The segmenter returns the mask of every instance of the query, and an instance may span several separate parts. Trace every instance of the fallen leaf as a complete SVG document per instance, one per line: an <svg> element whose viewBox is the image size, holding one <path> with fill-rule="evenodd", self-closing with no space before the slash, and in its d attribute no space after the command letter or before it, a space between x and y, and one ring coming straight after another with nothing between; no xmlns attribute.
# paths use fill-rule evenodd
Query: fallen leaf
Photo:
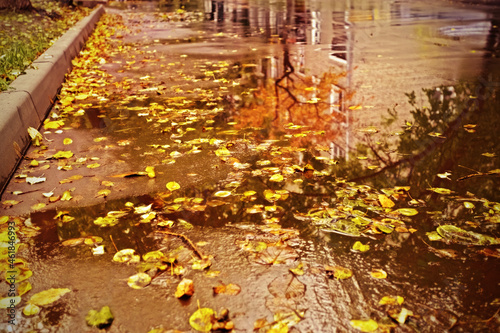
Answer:
<svg viewBox="0 0 500 333"><path fill-rule="evenodd" d="M227 197L231 195L233 193L229 191L218 191L213 194L213 195L217 197Z"/></svg>
<svg viewBox="0 0 500 333"><path fill-rule="evenodd" d="M41 310L40 307L34 304L28 303L23 309L23 311L22 311L25 316L30 316L38 314L40 311Z"/></svg>
<svg viewBox="0 0 500 333"><path fill-rule="evenodd" d="M387 208L392 208L395 204L392 200L387 197L386 195L381 194L377 196L380 202L382 207Z"/></svg>
<svg viewBox="0 0 500 333"><path fill-rule="evenodd" d="M74 155L73 152L69 151L58 151L58 152L51 156L50 158L55 159L65 159L70 158Z"/></svg>
<svg viewBox="0 0 500 333"><path fill-rule="evenodd" d="M166 188L170 191L176 191L174 190L180 189L180 185L176 182L174 181L170 182L169 181L166 185Z"/></svg>
<svg viewBox="0 0 500 333"><path fill-rule="evenodd" d="M44 182L46 181L46 177L26 177L26 183L33 185L39 183Z"/></svg>
<svg viewBox="0 0 500 333"><path fill-rule="evenodd" d="M387 277L387 273L384 270L380 269L373 269L370 273L371 276L375 278L381 279L385 279Z"/></svg>
<svg viewBox="0 0 500 333"><path fill-rule="evenodd" d="M329 266L325 265L325 270L328 276L336 278L337 280L341 280L350 278L353 274L351 270L347 268L340 266Z"/></svg>
<svg viewBox="0 0 500 333"><path fill-rule="evenodd" d="M241 289L241 287L235 284L229 283L231 284L223 285L225 284L221 284L215 287L213 287L213 291L216 295L217 294L236 295L240 293Z"/></svg>
<svg viewBox="0 0 500 333"><path fill-rule="evenodd" d="M140 272L128 278L127 283L131 288L136 289L141 289L145 287L150 284L151 280L151 279L150 275L146 274L147 273Z"/></svg>
<svg viewBox="0 0 500 333"><path fill-rule="evenodd" d="M178 298L187 297L191 297L194 293L194 283L192 280L184 278L180 282L177 287L175 293L175 297Z"/></svg>
<svg viewBox="0 0 500 333"><path fill-rule="evenodd" d="M203 332L210 332L212 328L213 324L215 320L216 313L213 309L209 308L200 308L191 315L189 319L189 322L192 328L198 331Z"/></svg>
<svg viewBox="0 0 500 333"><path fill-rule="evenodd" d="M44 306L52 303L58 300L64 295L70 292L71 292L71 290L66 288L53 288L34 294L28 301L28 303L33 304L39 306Z"/></svg>
<svg viewBox="0 0 500 333"><path fill-rule="evenodd" d="M122 263L133 264L140 262L140 256L136 254L135 250L133 249L125 249L118 251L113 257L113 261Z"/></svg>
<svg viewBox="0 0 500 333"><path fill-rule="evenodd" d="M110 306L105 306L100 309L100 311L94 310L90 310L86 316L85 318L88 325L102 329L112 324L114 317L109 307Z"/></svg>
<svg viewBox="0 0 500 333"><path fill-rule="evenodd" d="M351 320L350 322L351 326L361 331L362 332L373 332L377 330L379 326L377 322L372 319L368 319L370 320Z"/></svg>

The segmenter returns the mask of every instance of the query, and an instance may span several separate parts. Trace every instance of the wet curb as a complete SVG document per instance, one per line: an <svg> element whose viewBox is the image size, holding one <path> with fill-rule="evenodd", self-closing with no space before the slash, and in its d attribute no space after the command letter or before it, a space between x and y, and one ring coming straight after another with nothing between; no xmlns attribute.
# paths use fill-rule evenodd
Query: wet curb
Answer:
<svg viewBox="0 0 500 333"><path fill-rule="evenodd" d="M29 146L30 140L27 130L28 127L39 128L51 107L54 99L66 75L72 68L72 60L80 51L104 12L104 7L100 4L92 13L78 22L64 34L48 49L32 63L32 68L26 70L26 74L19 76L10 86L10 90L0 93L0 140L2 144L0 148L1 161L0 166L0 188L2 193L17 165L20 160L19 150L23 151Z"/></svg>

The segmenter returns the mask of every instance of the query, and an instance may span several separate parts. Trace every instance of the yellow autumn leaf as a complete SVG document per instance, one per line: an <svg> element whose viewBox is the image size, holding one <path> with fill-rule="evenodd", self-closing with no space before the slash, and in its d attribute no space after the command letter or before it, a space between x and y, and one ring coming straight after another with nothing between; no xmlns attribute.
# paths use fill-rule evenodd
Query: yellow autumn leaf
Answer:
<svg viewBox="0 0 500 333"><path fill-rule="evenodd" d="M387 208L392 208L395 204L392 200L387 197L386 195L381 194L377 196L379 197L378 198L382 207Z"/></svg>
<svg viewBox="0 0 500 333"><path fill-rule="evenodd" d="M155 176L155 172L154 167L150 166L148 166L145 171L146 171L149 178L154 178Z"/></svg>
<svg viewBox="0 0 500 333"><path fill-rule="evenodd" d="M175 295L176 298L191 297L194 293L194 285L193 281L189 279L183 278L176 288Z"/></svg>
<svg viewBox="0 0 500 333"><path fill-rule="evenodd" d="M33 210L38 210L43 208L47 205L44 203L38 203L31 206L32 211Z"/></svg>
<svg viewBox="0 0 500 333"><path fill-rule="evenodd" d="M180 185L176 182L174 181L170 182L169 181L166 185L166 188L170 191L176 191L174 190L180 189Z"/></svg>
<svg viewBox="0 0 500 333"><path fill-rule="evenodd" d="M221 190L223 191L218 191L214 193L214 196L219 197L227 197L231 195L233 193L229 191L227 191Z"/></svg>
<svg viewBox="0 0 500 333"><path fill-rule="evenodd" d="M61 297L67 293L71 292L71 290L66 288L53 288L46 290L33 295L28 301L29 304L33 304L38 306L42 306L50 304L56 301L61 298Z"/></svg>
<svg viewBox="0 0 500 333"><path fill-rule="evenodd" d="M362 332L373 332L377 330L379 326L377 322L372 319L368 319L370 320L351 320L350 323L352 327L361 331Z"/></svg>
<svg viewBox="0 0 500 333"><path fill-rule="evenodd" d="M34 304L28 303L23 309L23 311L22 311L25 316L30 316L38 314L40 311L40 307Z"/></svg>
<svg viewBox="0 0 500 333"><path fill-rule="evenodd" d="M73 153L70 151L59 151L53 155L52 156L51 158L56 159L65 159L69 158L73 156Z"/></svg>
<svg viewBox="0 0 500 333"><path fill-rule="evenodd" d="M283 181L284 177L280 174L275 174L271 176L269 180L273 182L279 182Z"/></svg>
<svg viewBox="0 0 500 333"><path fill-rule="evenodd" d="M141 272L129 277L127 283L131 288L136 289L141 289L145 287L150 284L151 280L150 274L149 276L148 274Z"/></svg>
<svg viewBox="0 0 500 333"><path fill-rule="evenodd" d="M387 273L384 270L380 269L373 269L370 273L371 276L375 278L381 279L385 279L387 277Z"/></svg>
<svg viewBox="0 0 500 333"><path fill-rule="evenodd" d="M91 168L96 168L100 167L100 164L98 163L95 163L87 165L87 168L93 169Z"/></svg>
<svg viewBox="0 0 500 333"><path fill-rule="evenodd" d="M72 199L72 196L70 191L68 190L64 192L60 200L63 201L68 201Z"/></svg>
<svg viewBox="0 0 500 333"><path fill-rule="evenodd" d="M216 312L210 308L200 308L192 314L189 319L190 326L196 330L202 332L210 332L212 329L213 324L212 324L215 319Z"/></svg>
<svg viewBox="0 0 500 333"><path fill-rule="evenodd" d="M64 121L60 120L55 120L57 121L49 121L44 124L44 129L58 129L64 126Z"/></svg>
<svg viewBox="0 0 500 333"><path fill-rule="evenodd" d="M68 145L72 143L74 141L70 138L66 138L63 140L63 144L66 145Z"/></svg>

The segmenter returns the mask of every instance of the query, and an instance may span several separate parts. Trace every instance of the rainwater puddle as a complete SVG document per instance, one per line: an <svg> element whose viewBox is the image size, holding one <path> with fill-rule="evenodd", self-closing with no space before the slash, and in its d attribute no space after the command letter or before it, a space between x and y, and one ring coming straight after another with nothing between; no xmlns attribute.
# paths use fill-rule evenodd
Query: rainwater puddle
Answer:
<svg viewBox="0 0 500 333"><path fill-rule="evenodd" d="M73 199L48 201L34 194L11 208L30 213L32 223L44 231L34 237L32 251L41 270L44 262L71 260L67 274L84 265L94 280L115 281L110 255L129 247L141 255L158 250L170 253L183 245L186 267L199 264L197 250L208 255L224 279L237 281L251 292L241 292L246 301L231 300L226 303L238 310L235 321L251 331L257 315L283 313L273 282L276 274L303 263L306 274L294 276L307 285L300 300L292 297L294 311L308 309L297 331L354 331L350 319L374 319L386 330L425 332L497 328L499 258L498 127L498 8L408 1L385 2L279 1L224 1L173 3L139 2L116 3L109 7L109 21L118 31L107 39L102 57L88 59L67 80L90 83L78 89L65 85L55 110L66 123L62 130L46 133L48 149L33 148L29 158L47 159L47 184L26 185L20 178L9 186L10 193L19 188L41 194L54 188L55 196L69 191ZM163 274L136 301L145 305L154 292L178 282L170 262L170 276ZM113 305L118 312L127 313L126 286L122 283ZM200 293L201 302L225 304L210 288ZM153 303L160 307L147 317L148 325L157 323L163 298L156 295ZM71 149L75 156L65 160L49 158L55 151ZM204 287L208 282L197 267L186 272ZM383 296L403 296L404 304L379 304ZM195 302L173 304L180 313L196 310ZM41 171L25 163L17 173L40 176ZM132 274L134 266L119 266L122 281ZM354 275L344 280L336 274L344 267ZM70 136L79 145L64 147L63 137ZM90 281L78 281L79 289L92 290ZM187 321L179 316L171 321L185 328ZM101 244L106 252L101 256L91 254ZM276 298L263 300L269 291ZM29 207L48 202L42 209Z"/></svg>

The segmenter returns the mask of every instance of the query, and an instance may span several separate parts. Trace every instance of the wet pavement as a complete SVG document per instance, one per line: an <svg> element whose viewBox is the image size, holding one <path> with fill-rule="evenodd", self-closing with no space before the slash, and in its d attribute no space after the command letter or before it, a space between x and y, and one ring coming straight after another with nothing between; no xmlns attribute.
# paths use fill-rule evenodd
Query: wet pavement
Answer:
<svg viewBox="0 0 500 333"><path fill-rule="evenodd" d="M16 253L19 278L18 290L32 286L17 306L17 328L48 332L99 331L86 325L87 311L109 306L115 318L109 332L147 332L156 327L192 331L188 318L200 308L226 309L235 331L282 332L354 332L364 323L366 332L493 332L499 330L499 275L498 112L499 7L443 2L377 1L344 3L325 1L227 1L111 3L98 29L77 60L44 127L41 146L32 146L2 196L5 232L8 221L14 221L20 246ZM50 288L68 288L72 291L30 316L22 314L32 295ZM193 279L195 292L191 297L175 298L174 293L182 278ZM122 249L132 249L142 256L140 263L119 263L112 260ZM138 271L152 278L146 287L135 289L126 284ZM223 294L217 286L235 284L241 289ZM148 261L146 254L159 250L162 258Z"/></svg>

